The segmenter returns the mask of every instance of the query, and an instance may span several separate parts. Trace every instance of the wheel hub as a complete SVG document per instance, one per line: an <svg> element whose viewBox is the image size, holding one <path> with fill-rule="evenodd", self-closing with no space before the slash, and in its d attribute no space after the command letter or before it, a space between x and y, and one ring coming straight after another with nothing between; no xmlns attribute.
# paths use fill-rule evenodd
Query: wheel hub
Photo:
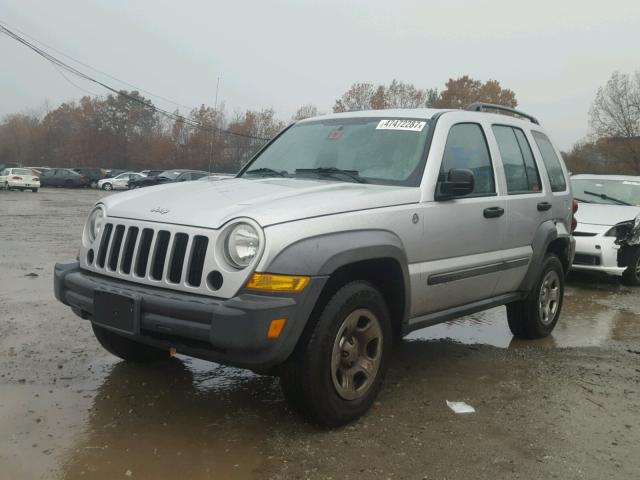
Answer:
<svg viewBox="0 0 640 480"><path fill-rule="evenodd" d="M539 294L539 317L541 322L545 325L549 325L555 318L559 307L560 297L560 279L556 271L548 271L543 280Z"/></svg>
<svg viewBox="0 0 640 480"><path fill-rule="evenodd" d="M347 316L343 321L336 336L333 347L331 361L331 376L334 387L339 396L347 400L354 400L364 396L376 379L382 357L382 347L383 335L379 321L373 312L367 309L358 309Z"/></svg>

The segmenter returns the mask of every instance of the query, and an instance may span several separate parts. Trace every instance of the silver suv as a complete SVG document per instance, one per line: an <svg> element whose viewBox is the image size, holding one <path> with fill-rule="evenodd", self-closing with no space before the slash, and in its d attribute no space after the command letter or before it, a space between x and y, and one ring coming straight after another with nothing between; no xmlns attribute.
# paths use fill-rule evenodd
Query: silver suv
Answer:
<svg viewBox="0 0 640 480"><path fill-rule="evenodd" d="M314 421L331 427L347 423L365 413L379 393L394 340L412 331L495 306L506 305L508 325L515 336L533 339L551 334L562 307L565 274L572 262L574 247L571 231L574 207L563 160L537 121L524 113L494 105L474 104L465 111L421 109L354 112L306 119L290 125L258 153L233 180L164 185L110 196L99 201L85 223L79 260L55 265L55 295L81 318L90 319L96 338L108 351L125 360L139 362L154 361L178 353L280 376L284 394L296 409Z"/></svg>

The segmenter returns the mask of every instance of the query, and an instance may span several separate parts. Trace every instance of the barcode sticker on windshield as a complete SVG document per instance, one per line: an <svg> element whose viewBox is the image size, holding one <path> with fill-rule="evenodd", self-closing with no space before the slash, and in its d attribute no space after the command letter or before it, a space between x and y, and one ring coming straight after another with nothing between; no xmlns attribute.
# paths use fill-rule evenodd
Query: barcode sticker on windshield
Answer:
<svg viewBox="0 0 640 480"><path fill-rule="evenodd" d="M426 121L411 120L401 119L386 119L380 121L375 129L393 130L414 131L418 132L423 130L424 126L426 125Z"/></svg>

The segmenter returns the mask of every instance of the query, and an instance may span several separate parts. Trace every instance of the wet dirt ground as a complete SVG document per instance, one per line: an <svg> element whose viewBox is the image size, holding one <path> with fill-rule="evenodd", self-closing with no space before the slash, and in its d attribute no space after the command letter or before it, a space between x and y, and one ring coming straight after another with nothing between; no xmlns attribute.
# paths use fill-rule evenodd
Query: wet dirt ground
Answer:
<svg viewBox="0 0 640 480"><path fill-rule="evenodd" d="M140 478L237 479L268 478L399 479L560 478L565 479L640 478L640 291L621 286L614 280L588 276L570 277L562 318L552 337L534 343L512 340L502 307L414 333L397 346L384 389L371 412L355 424L333 431L321 430L298 419L285 404L276 379L179 356L167 364L144 367L124 364L102 350L92 336L90 326L54 299L52 289L53 263L76 256L84 220L92 205L104 192L85 190L42 189L37 194L0 191L0 479L95 479ZM475 414L455 415L447 406L445 400L464 401L476 408Z"/></svg>

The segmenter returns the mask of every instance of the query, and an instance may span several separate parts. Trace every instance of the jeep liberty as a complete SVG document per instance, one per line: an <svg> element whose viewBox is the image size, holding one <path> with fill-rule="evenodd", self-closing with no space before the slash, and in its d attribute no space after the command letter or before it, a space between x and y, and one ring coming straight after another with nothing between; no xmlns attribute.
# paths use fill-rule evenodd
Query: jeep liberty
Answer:
<svg viewBox="0 0 640 480"><path fill-rule="evenodd" d="M353 112L316 117L294 122L263 147L234 178L215 182L173 183L111 195L99 200L85 223L78 260L55 265L55 296L82 318L90 320L95 336L105 349L124 360L134 362L157 361L177 353L279 376L284 394L294 408L316 423L335 427L352 421L367 411L380 391L394 340L418 329L505 304L507 324L514 336L531 339L550 335L562 309L565 276L573 260L574 241L571 235L575 206L562 157L536 119L516 110L489 104L473 104L465 110L409 109Z"/></svg>

